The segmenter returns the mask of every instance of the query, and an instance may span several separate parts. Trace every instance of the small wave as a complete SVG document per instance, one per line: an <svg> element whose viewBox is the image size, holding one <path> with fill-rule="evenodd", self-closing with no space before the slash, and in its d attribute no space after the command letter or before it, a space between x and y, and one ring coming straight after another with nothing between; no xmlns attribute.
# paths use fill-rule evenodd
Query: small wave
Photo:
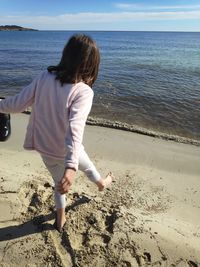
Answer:
<svg viewBox="0 0 200 267"><path fill-rule="evenodd" d="M94 117L89 116L87 120L86 124L89 125L104 127L110 128L127 131L140 134L162 139L165 140L170 141L174 141L180 143L189 144L197 146L200 146L200 141L193 139L165 133L162 132L149 130L145 128L137 126L137 125L130 124L117 121L111 121L111 120ZM31 108L29 108L25 110L27 111L21 112L28 115L32 114L31 113Z"/></svg>

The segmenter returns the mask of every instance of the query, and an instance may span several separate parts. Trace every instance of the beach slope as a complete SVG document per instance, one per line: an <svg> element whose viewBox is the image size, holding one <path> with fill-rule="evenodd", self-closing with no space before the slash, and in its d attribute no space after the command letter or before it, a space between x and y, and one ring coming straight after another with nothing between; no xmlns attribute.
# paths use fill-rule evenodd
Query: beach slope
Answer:
<svg viewBox="0 0 200 267"><path fill-rule="evenodd" d="M109 171L113 172L116 178L111 187L107 188L103 193L98 192L96 188L82 173L78 172L71 191L67 196L66 216L68 221L62 233L58 233L53 227L54 218L53 183L37 152L23 150L22 145L29 115L21 114L12 116L12 136L8 141L0 144L0 266L65 266L83 266L109 267L114 266L200 266L200 248L199 244L200 232L200 176L200 149L196 146L178 143L118 130L92 126L87 126L85 131L84 142L86 150L102 175L105 176Z"/></svg>

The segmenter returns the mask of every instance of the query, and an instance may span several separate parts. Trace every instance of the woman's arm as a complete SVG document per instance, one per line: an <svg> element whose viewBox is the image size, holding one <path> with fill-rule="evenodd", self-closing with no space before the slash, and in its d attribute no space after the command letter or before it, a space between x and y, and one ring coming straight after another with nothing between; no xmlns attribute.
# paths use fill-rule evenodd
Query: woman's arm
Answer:
<svg viewBox="0 0 200 267"><path fill-rule="evenodd" d="M35 94L35 90L37 85L38 78L37 78L33 80L31 84L30 84L21 91L21 92L14 96L8 97L6 99L0 100L0 112L3 113L18 113L24 111L27 107L31 106L34 101Z"/></svg>
<svg viewBox="0 0 200 267"><path fill-rule="evenodd" d="M68 132L67 132L65 141L66 147L66 151L67 151L65 159L65 167L68 168L74 168L76 171L78 168L79 155L82 143L84 131L85 126L87 118L92 106L93 98L94 94L92 89L88 86L83 88L83 90L78 93L74 100L69 109L69 119Z"/></svg>
<svg viewBox="0 0 200 267"><path fill-rule="evenodd" d="M88 87L86 91L81 92L77 95L70 108L69 119L69 128L68 126L69 131L67 133L65 141L67 151L65 159L65 166L66 168L63 177L58 185L57 190L62 194L67 193L72 185L75 175L76 171L78 168L79 159L79 155L82 143L83 135L86 122L89 113L91 109L94 94L91 88Z"/></svg>

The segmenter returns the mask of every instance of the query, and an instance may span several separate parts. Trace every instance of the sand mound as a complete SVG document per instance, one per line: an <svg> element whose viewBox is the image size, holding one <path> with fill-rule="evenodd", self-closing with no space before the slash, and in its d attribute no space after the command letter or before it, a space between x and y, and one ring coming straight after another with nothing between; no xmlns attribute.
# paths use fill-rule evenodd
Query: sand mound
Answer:
<svg viewBox="0 0 200 267"><path fill-rule="evenodd" d="M85 193L81 192L73 192L67 195L68 204L66 211L68 223L65 226L62 233L58 233L53 226L55 216L52 185L48 182L40 181L33 181L24 183L20 189L18 197L22 204L21 215L16 225L1 229L0 235L3 242L7 242L3 252L3 260L0 266L78 266L82 267L89 266L134 266L198 266L196 260L192 258L188 258L188 253L184 255L180 254L183 250L172 243L165 249L168 242L165 238L161 238L155 230L158 225L159 232L162 232L162 223L149 214L153 213L157 214L165 211L169 208L173 198L166 193L162 187L152 187L151 193L147 191L144 181L133 179L132 174L128 174L124 177L122 177L103 193L95 193L91 190ZM170 230L172 234L177 236L177 232L175 228ZM155 227L149 227L149 223L153 224L154 221ZM170 255L170 251L175 250L177 252ZM124 182L126 182L126 189L124 189Z"/></svg>

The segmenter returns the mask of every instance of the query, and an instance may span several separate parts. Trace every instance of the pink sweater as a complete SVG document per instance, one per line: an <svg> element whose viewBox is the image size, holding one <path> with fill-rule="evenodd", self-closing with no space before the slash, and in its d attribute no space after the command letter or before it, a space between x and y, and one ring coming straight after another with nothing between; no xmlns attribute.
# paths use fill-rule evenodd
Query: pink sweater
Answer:
<svg viewBox="0 0 200 267"><path fill-rule="evenodd" d="M89 113L91 109L94 94L92 89L87 85L82 82L75 84L65 84L63 87L58 80L55 80L55 75L45 71L35 79L34 79L32 83L26 87L18 94L12 97L9 97L4 100L0 101L0 112L5 113L15 113L24 111L27 107L32 106L32 110L27 129L24 145L24 149L35 150L39 152L39 153L53 158L65 160L65 166L78 169L78 162L80 150L83 149L82 142L85 124Z"/></svg>

